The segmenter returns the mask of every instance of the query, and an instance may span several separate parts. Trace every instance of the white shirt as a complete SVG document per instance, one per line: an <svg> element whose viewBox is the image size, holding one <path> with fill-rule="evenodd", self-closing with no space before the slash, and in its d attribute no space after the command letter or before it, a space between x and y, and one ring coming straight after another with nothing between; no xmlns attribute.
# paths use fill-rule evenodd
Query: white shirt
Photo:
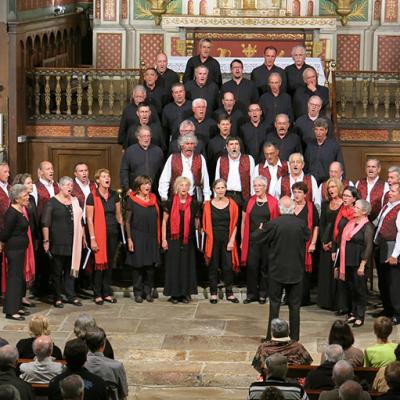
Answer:
<svg viewBox="0 0 400 400"><path fill-rule="evenodd" d="M170 155L167 160L159 180L159 185L158 189L160 196L163 201L168 199L170 183L171 179L171 171L172 167L171 163L173 155ZM194 179L191 169L193 159L193 155L189 158L185 157L181 152L183 170L182 171L182 175L188 178L191 182L191 186L189 192L192 197L195 192ZM202 163L201 171L202 179L202 193L205 201L210 200L211 192L209 182L209 178L206 163L204 157L200 155Z"/></svg>
<svg viewBox="0 0 400 400"><path fill-rule="evenodd" d="M228 154L229 166L229 171L227 179L227 191L234 191L241 192L242 190L239 170L240 160L241 155L235 159L232 159ZM255 163L253 157L249 155L250 167L250 194L254 195L253 183L254 175ZM220 161L221 157L219 157L216 165L215 180L220 179Z"/></svg>
<svg viewBox="0 0 400 400"><path fill-rule="evenodd" d="M8 182L4 182L0 181L0 187L5 193L9 198L8 186Z"/></svg>
<svg viewBox="0 0 400 400"><path fill-rule="evenodd" d="M82 191L85 197L85 201L90 193L90 184L89 180L87 184L83 184L79 179L75 177L75 181L78 185Z"/></svg>
<svg viewBox="0 0 400 400"><path fill-rule="evenodd" d="M266 160L263 166L264 168L268 167L271 178L269 184L269 193L270 195L274 195L275 191L275 189L278 179L277 175L278 171L278 167L282 167L282 164L280 159L279 159L276 165L270 165ZM257 164L254 170L254 177L258 177L259 175L259 167L261 163Z"/></svg>
<svg viewBox="0 0 400 400"><path fill-rule="evenodd" d="M370 195L372 190L376 183L379 179L379 176L378 176L371 182L370 182L367 177L367 195L366 199L369 203L370 201ZM389 186L387 182L385 182L384 187L383 195L381 201L381 205L383 205L383 202L385 194L390 190ZM357 181L355 186L358 188L359 182L361 181Z"/></svg>
<svg viewBox="0 0 400 400"><path fill-rule="evenodd" d="M312 192L313 196L312 201L319 211L320 210L321 202L321 198L319 189L316 181L314 177L311 175L312 188ZM304 173L303 172L296 178L294 178L291 174L289 175L290 181L290 189L292 194L291 196L293 199L293 194L291 188L294 183L298 182L303 181L304 177ZM281 196L281 186L282 176L278 181L275 187L275 191L274 196L279 200Z"/></svg>
<svg viewBox="0 0 400 400"><path fill-rule="evenodd" d="M391 203L387 203L387 207L385 206L380 212L377 218L378 223L374 238L374 241L376 241L384 220L386 216L396 205L400 204L400 201L399 201ZM395 245L391 256L395 258L398 258L400 254L400 212L398 212L396 219L396 229L397 231Z"/></svg>
<svg viewBox="0 0 400 400"><path fill-rule="evenodd" d="M39 180L45 187L49 193L50 197L54 197L55 195L54 188L53 183L54 185L54 181L49 182L41 178ZM33 188L32 195L35 199L36 204L38 204L38 194L36 185L34 183Z"/></svg>

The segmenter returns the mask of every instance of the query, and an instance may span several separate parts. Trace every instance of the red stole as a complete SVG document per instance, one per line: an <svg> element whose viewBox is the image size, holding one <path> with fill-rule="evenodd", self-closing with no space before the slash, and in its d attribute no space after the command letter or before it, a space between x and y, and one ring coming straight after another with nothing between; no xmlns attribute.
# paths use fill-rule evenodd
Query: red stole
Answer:
<svg viewBox="0 0 400 400"><path fill-rule="evenodd" d="M321 197L322 201L327 201L328 199L326 195L327 190L326 186L326 182L328 181L324 181L321 185ZM343 190L346 189L349 185L349 181L345 179L342 179L341 181L343 185Z"/></svg>
<svg viewBox="0 0 400 400"><path fill-rule="evenodd" d="M385 206L389 201L389 192L391 191L389 191L385 193L383 202L383 206Z"/></svg>
<svg viewBox="0 0 400 400"><path fill-rule="evenodd" d="M170 191L172 194L173 190L173 186L175 181L177 177L181 176L183 171L182 157L181 153L173 153L171 160L171 172ZM192 160L191 170L193 177L195 186L200 187L202 180L202 160L200 154L194 153Z"/></svg>
<svg viewBox="0 0 400 400"><path fill-rule="evenodd" d="M242 191L242 196L245 201L250 197L250 184L251 186L250 177L250 159L248 155L241 154L239 161L239 172ZM229 157L226 155L220 157L220 177L227 181L229 173Z"/></svg>
<svg viewBox="0 0 400 400"><path fill-rule="evenodd" d="M106 220L104 208L101 198L96 189L92 190L92 194L94 201L94 214L93 218L94 230L96 241L99 250L94 254L95 258L95 270L106 270L108 267L107 244Z"/></svg>
<svg viewBox="0 0 400 400"><path fill-rule="evenodd" d="M292 195L290 183L290 175L286 175L281 178L281 197L286 196L287 196L291 197ZM306 200L311 202L313 201L312 180L310 175L304 175L302 180L306 185L308 189L308 191L306 195Z"/></svg>
<svg viewBox="0 0 400 400"><path fill-rule="evenodd" d="M186 244L187 246L190 232L191 211L191 207L192 197L188 195L185 203L181 203L178 195L174 195L171 208L170 215L170 234L172 240L179 240L180 236L180 223L181 217L180 212L183 211L184 217L184 226L183 239L182 241L185 246Z"/></svg>
<svg viewBox="0 0 400 400"><path fill-rule="evenodd" d="M37 210L39 218L41 217L44 207L50 199L50 194L45 186L39 180L35 182L36 189L37 187L38 199ZM59 193L59 188L57 183L53 182L54 193L55 195Z"/></svg>
<svg viewBox="0 0 400 400"><path fill-rule="evenodd" d="M241 264L245 265L247 261L248 251L249 246L250 226L250 215L253 208L256 202L257 196L252 196L249 200L247 206L246 212L244 229L242 241ZM267 203L270 213L270 220L277 218L280 214L279 210L278 201L271 195L267 194Z"/></svg>
<svg viewBox="0 0 400 400"><path fill-rule="evenodd" d="M1 230L4 226L4 216L11 203L10 202L9 196L7 194L4 190L0 188L0 228ZM7 188L8 190L12 187L9 185L7 185Z"/></svg>
<svg viewBox="0 0 400 400"><path fill-rule="evenodd" d="M353 206L344 206L343 204L340 208L339 212L336 217L334 227L333 236L333 240L336 241L338 237L339 231L339 222L340 222L342 218L344 218L348 221L349 221L354 218L354 211Z"/></svg>
<svg viewBox="0 0 400 400"><path fill-rule="evenodd" d="M305 261L305 271L309 273L313 272L312 271L312 254L308 250L310 246L312 241L313 231L313 203L310 201L306 201L307 213L307 226L309 229L311 234L309 239L306 244Z"/></svg>
<svg viewBox="0 0 400 400"><path fill-rule="evenodd" d="M204 202L203 215L203 229L206 235L205 248L204 253L205 257L205 261L207 265L210 263L212 257L213 243L213 229L212 222L211 201ZM230 217L229 230L229 240L232 235L233 230L237 226L239 211L237 204L233 200L228 197L229 201L229 213ZM232 252L232 266L234 271L239 271L239 262L237 246L235 240L234 245Z"/></svg>
<svg viewBox="0 0 400 400"><path fill-rule="evenodd" d="M78 199L80 207L83 209L84 209L85 202L86 200L85 195L82 190L80 186L76 181L75 178L73 182L73 187L71 195L76 197ZM94 182L89 182L90 193L91 192L93 192L96 188L96 186Z"/></svg>
<svg viewBox="0 0 400 400"><path fill-rule="evenodd" d="M400 210L400 204L398 204L389 211L386 215L379 231L379 236L386 241L394 241L396 240L397 230L396 223L397 215Z"/></svg>
<svg viewBox="0 0 400 400"><path fill-rule="evenodd" d="M32 236L31 232L30 225L28 225L28 233L27 231L29 241L28 246L26 250L24 264L24 277L28 287L30 287L34 280L35 274L35 260L33 244ZM29 223L28 213L25 207L22 208L22 213Z"/></svg>
<svg viewBox="0 0 400 400"><path fill-rule="evenodd" d="M258 167L258 172L260 176L264 176L267 180L268 181L267 190L268 192L269 188L271 179L270 169L269 171L268 165L266 168L261 162ZM282 166L278 165L277 172L277 179L288 174L288 165L286 161L281 160L281 162Z"/></svg>
<svg viewBox="0 0 400 400"><path fill-rule="evenodd" d="M381 209L381 203L384 191L385 181L379 178L373 187L370 193L370 197L371 211L369 218L372 222L377 217ZM368 194L368 190L367 179L363 178L363 179L359 180L357 188L360 194L361 198L365 200Z"/></svg>

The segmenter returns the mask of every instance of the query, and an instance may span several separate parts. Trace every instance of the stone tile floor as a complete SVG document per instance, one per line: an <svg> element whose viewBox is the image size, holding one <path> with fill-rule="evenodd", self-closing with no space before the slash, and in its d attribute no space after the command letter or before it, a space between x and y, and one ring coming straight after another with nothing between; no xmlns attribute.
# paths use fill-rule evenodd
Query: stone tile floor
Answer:
<svg viewBox="0 0 400 400"><path fill-rule="evenodd" d="M233 304L224 300L213 306L202 295L194 296L190 304L171 305L163 295L153 303L136 304L131 298L124 297L120 291L116 295L118 303L99 306L88 300L83 301L83 307L67 305L62 309L57 309L43 303L38 303L33 313L42 313L49 318L53 337L56 344L63 349L66 341L74 337L72 330L75 318L82 313L89 313L95 317L99 326L104 328L114 349L116 358L124 362L127 372L130 389L129 399L146 400L199 400L206 399L237 400L246 398L247 388L257 375L256 371L251 367L251 360L260 342L261 337L265 336L268 313L268 305L250 304ZM316 306L302 308L301 317L301 341L309 351L317 364L331 325L336 318L332 312L320 309ZM0 317L0 336L15 344L19 339L28 336L28 322L13 322ZM363 348L375 342L372 332L373 317L367 316L364 326L355 330L356 346ZM392 341L400 341L400 330L396 327L392 335ZM287 306L281 308L281 318L288 318ZM242 292L236 294L242 301Z"/></svg>

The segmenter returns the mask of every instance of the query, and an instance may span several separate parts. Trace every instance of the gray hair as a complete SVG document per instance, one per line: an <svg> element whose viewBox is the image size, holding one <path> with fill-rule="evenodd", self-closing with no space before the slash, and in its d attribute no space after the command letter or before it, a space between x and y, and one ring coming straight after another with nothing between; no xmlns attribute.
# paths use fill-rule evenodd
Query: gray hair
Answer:
<svg viewBox="0 0 400 400"><path fill-rule="evenodd" d="M20 198L23 193L28 191L27 187L25 185L21 184L16 184L12 186L9 192L9 196L11 203L15 204L18 199Z"/></svg>
<svg viewBox="0 0 400 400"><path fill-rule="evenodd" d="M375 158L371 157L373 158L369 158L366 160L366 164L371 161L377 162L376 163L378 168L379 167L381 166L381 163L379 159Z"/></svg>
<svg viewBox="0 0 400 400"><path fill-rule="evenodd" d="M271 334L273 338L277 338L288 337L289 335L289 326L287 321L277 318L271 320Z"/></svg>
<svg viewBox="0 0 400 400"><path fill-rule="evenodd" d="M253 179L253 184L254 186L255 182L257 182L261 183L264 187L268 187L268 182L267 178L261 175L258 176Z"/></svg>
<svg viewBox="0 0 400 400"><path fill-rule="evenodd" d="M314 95L310 97L307 103L309 104L312 101L318 101L320 103L321 107L323 102L320 96Z"/></svg>
<svg viewBox="0 0 400 400"><path fill-rule="evenodd" d="M199 65L195 68L194 72L195 70L195 72L201 69L203 69L207 71L208 72L209 72L209 68L205 65Z"/></svg>
<svg viewBox="0 0 400 400"><path fill-rule="evenodd" d="M298 49L302 49L305 55L306 53L306 49L305 47L301 45L296 45L298 46L294 46L291 51L291 54L293 58L294 54Z"/></svg>
<svg viewBox="0 0 400 400"><path fill-rule="evenodd" d="M21 397L19 391L13 385L9 384L3 384L1 385L0 386L0 399L15 400L21 400Z"/></svg>
<svg viewBox="0 0 400 400"><path fill-rule="evenodd" d="M186 119L187 120L182 121L179 126L179 130L183 129L185 127L190 127L190 128L194 133L195 131L195 127L194 123L190 120Z"/></svg>
<svg viewBox="0 0 400 400"><path fill-rule="evenodd" d="M390 166L388 169L388 173L396 173L400 178L400 166Z"/></svg>
<svg viewBox="0 0 400 400"><path fill-rule="evenodd" d="M289 118L287 114L281 113L282 114L277 114L275 118L275 122L280 118L285 118L287 123L289 123Z"/></svg>
<svg viewBox="0 0 400 400"><path fill-rule="evenodd" d="M152 133L150 127L146 125L140 126L139 126L135 132L135 137L138 138L139 138L139 137L143 131L146 131L150 133L151 136Z"/></svg>
<svg viewBox="0 0 400 400"><path fill-rule="evenodd" d="M82 314L75 320L74 327L74 331L75 335L79 338L84 339L86 335L88 329L92 328L97 327L97 323L93 317L87 314Z"/></svg>
<svg viewBox="0 0 400 400"><path fill-rule="evenodd" d="M296 205L293 199L289 198L288 198L285 200L286 195L279 200L279 206L280 214L283 215L290 215L294 214L295 209L295 205ZM285 203L285 201L287 201L289 205L288 207Z"/></svg>
<svg viewBox="0 0 400 400"><path fill-rule="evenodd" d="M43 335L36 338L33 343L32 346L33 351L35 355L38 359L40 361L48 357L52 354L53 346L53 342L50 336Z"/></svg>
<svg viewBox="0 0 400 400"><path fill-rule="evenodd" d="M337 344L332 344L327 346L326 346L324 354L325 354L325 360L331 362L335 363L338 361L343 359L344 356L343 347Z"/></svg>
<svg viewBox="0 0 400 400"><path fill-rule="evenodd" d="M198 106L200 102L204 102L206 107L207 107L207 103L206 99L202 98L197 98L192 101L192 108L196 107Z"/></svg>
<svg viewBox="0 0 400 400"><path fill-rule="evenodd" d="M318 73L317 72L314 68L310 67L306 68L303 72L302 77L303 75L303 80L304 80L306 75L308 72L312 72L315 73L316 77L318 77Z"/></svg>
<svg viewBox="0 0 400 400"><path fill-rule="evenodd" d="M291 162L294 156L299 156L304 166L304 156L300 153L292 153L289 157L289 163Z"/></svg>
<svg viewBox="0 0 400 400"><path fill-rule="evenodd" d="M77 400L83 398L84 388L84 381L80 376L76 374L72 374L63 379L60 383L60 389L63 400Z"/></svg>
<svg viewBox="0 0 400 400"><path fill-rule="evenodd" d="M142 85L136 85L133 90L132 93L133 97L134 96L136 92L142 92L146 95L147 95L146 90L146 88Z"/></svg>
<svg viewBox="0 0 400 400"><path fill-rule="evenodd" d="M71 177L67 176L64 176L59 179L59 186L63 186L68 183L73 183L73 179Z"/></svg>
<svg viewBox="0 0 400 400"><path fill-rule="evenodd" d="M343 383L354 378L354 370L352 366L348 361L344 360L340 360L334 365L332 373L332 378L336 386L338 387Z"/></svg>
<svg viewBox="0 0 400 400"><path fill-rule="evenodd" d="M353 380L349 380L345 382L339 387L339 399L342 400L359 400L362 398L363 390L361 385L357 382Z"/></svg>
<svg viewBox="0 0 400 400"><path fill-rule="evenodd" d="M268 357L267 358L265 362L266 367L268 371L268 375L278 378L285 379L287 374L288 366L287 357L279 353L275 353Z"/></svg>
<svg viewBox="0 0 400 400"><path fill-rule="evenodd" d="M18 358L19 356L17 348L12 345L8 344L0 348L0 370L4 370L9 368L10 367L16 367Z"/></svg>
<svg viewBox="0 0 400 400"><path fill-rule="evenodd" d="M355 204L359 203L358 204L359 206L365 215L369 215L371 211L371 205L368 201L363 199L358 199Z"/></svg>
<svg viewBox="0 0 400 400"><path fill-rule="evenodd" d="M182 135L178 137L177 142L180 149L184 143L193 142L194 142L197 147L198 141L198 140L195 134L185 134L187 135Z"/></svg>
<svg viewBox="0 0 400 400"><path fill-rule="evenodd" d="M282 84L282 78L280 74L276 72L274 72L270 74L268 78L268 83L269 83L271 78L276 77L274 78L279 78L279 79Z"/></svg>
<svg viewBox="0 0 400 400"><path fill-rule="evenodd" d="M328 130L328 123L326 119L321 117L319 118L317 118L314 122L314 128L319 127L321 127L327 130Z"/></svg>

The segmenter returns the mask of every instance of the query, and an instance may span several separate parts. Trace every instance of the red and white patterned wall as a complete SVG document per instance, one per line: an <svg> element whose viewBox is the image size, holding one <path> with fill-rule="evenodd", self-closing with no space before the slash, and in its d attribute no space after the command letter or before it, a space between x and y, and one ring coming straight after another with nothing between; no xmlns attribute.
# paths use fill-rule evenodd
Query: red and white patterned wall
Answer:
<svg viewBox="0 0 400 400"><path fill-rule="evenodd" d="M161 51L163 51L164 43L164 38L163 34L140 34L140 61L145 63L146 67L150 67L154 66L155 59L157 54Z"/></svg>
<svg viewBox="0 0 400 400"><path fill-rule="evenodd" d="M361 39L360 35L356 34L337 34L337 66L338 70L347 71L355 70L359 70L360 66L360 49Z"/></svg>
<svg viewBox="0 0 400 400"><path fill-rule="evenodd" d="M109 68L121 68L122 42L122 34L116 33L97 33L96 40L96 67L108 69Z"/></svg>
<svg viewBox="0 0 400 400"><path fill-rule="evenodd" d="M378 41L378 70L384 72L395 71L399 71L400 67L400 36L379 36Z"/></svg>
<svg viewBox="0 0 400 400"><path fill-rule="evenodd" d="M61 5L62 6L73 4L77 3L77 0L23 0L19 0L15 3L17 3L17 10L19 11L23 11L36 9L43 8L48 8L53 7L53 5L56 7ZM86 0L85 3L89 2ZM5 0L0 0L3 1L7 1Z"/></svg>

